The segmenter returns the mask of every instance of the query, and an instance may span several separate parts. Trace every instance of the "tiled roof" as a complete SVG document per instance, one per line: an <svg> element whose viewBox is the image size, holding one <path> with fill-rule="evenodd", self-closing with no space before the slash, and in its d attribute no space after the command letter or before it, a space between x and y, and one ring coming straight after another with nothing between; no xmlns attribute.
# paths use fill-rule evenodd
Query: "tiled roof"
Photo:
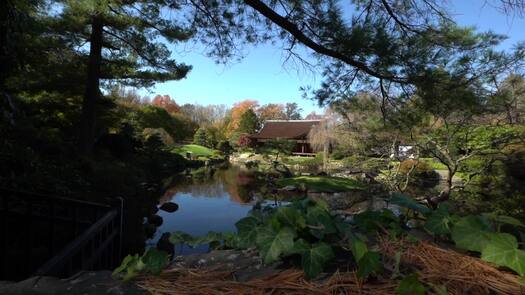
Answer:
<svg viewBox="0 0 525 295"><path fill-rule="evenodd" d="M268 120L258 134L253 135L252 138L265 139L273 139L277 138L290 139L294 139L305 138L308 134L312 127L320 123L320 120Z"/></svg>

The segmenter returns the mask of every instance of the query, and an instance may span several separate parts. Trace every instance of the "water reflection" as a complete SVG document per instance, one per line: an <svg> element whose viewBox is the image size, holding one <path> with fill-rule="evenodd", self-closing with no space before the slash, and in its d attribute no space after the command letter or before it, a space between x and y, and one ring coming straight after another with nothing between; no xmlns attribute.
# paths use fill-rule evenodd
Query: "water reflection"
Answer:
<svg viewBox="0 0 525 295"><path fill-rule="evenodd" d="M157 214L163 218L163 222L151 239L147 241L147 247L154 247L164 232L184 231L194 236L204 236L210 231L222 232L235 231L235 222L245 216L255 202L252 199L251 194L253 182L251 176L237 167L231 167L227 169L221 169L213 171L205 171L205 177L181 177L159 200L159 206L167 202L173 202L178 204L179 208L176 212L170 213L160 210ZM178 245L175 251L175 255L183 255L208 251L207 245L192 249L186 246L182 247Z"/></svg>

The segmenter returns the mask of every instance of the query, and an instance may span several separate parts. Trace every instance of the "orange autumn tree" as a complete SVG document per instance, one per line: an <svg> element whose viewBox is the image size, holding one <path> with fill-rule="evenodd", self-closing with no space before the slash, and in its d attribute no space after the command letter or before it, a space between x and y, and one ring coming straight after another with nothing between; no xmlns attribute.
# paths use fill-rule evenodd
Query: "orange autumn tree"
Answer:
<svg viewBox="0 0 525 295"><path fill-rule="evenodd" d="M269 103L262 106L257 109L257 114L261 122L263 122L263 123L268 120L281 120L286 119L285 106L282 104Z"/></svg>
<svg viewBox="0 0 525 295"><path fill-rule="evenodd" d="M241 116L249 109L256 110L258 106L258 101L254 100L250 100L248 99L243 101L235 103L232 108L230 112L231 115L229 123L227 127L227 135L230 136L239 128L240 124Z"/></svg>
<svg viewBox="0 0 525 295"><path fill-rule="evenodd" d="M159 107L163 108L169 113L176 113L180 112L180 108L178 104L173 100L171 98L169 95L156 95L152 101L151 104L157 107Z"/></svg>

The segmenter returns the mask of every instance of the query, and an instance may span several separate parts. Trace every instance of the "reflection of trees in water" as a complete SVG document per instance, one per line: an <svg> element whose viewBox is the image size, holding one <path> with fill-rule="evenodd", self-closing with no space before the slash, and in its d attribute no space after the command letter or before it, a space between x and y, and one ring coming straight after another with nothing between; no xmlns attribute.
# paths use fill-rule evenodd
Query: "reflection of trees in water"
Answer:
<svg viewBox="0 0 525 295"><path fill-rule="evenodd" d="M190 194L195 197L208 197L217 198L224 197L227 193L231 200L238 203L247 203L251 201L250 191L253 190L252 180L252 176L236 167L229 167L231 168L217 170L211 177L187 178L181 176L179 180L169 189L165 193L159 200L161 204L170 200L178 193Z"/></svg>

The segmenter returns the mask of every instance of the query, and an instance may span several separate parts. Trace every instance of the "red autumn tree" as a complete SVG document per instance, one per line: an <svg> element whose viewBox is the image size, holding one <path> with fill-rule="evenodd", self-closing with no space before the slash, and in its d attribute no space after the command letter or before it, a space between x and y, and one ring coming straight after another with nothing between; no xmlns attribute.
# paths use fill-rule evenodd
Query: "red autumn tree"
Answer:
<svg viewBox="0 0 525 295"><path fill-rule="evenodd" d="M252 142L251 138L247 135L245 134L241 134L237 142L237 145L241 147L250 147L252 146Z"/></svg>
<svg viewBox="0 0 525 295"><path fill-rule="evenodd" d="M173 100L171 98L169 95L156 95L152 101L151 104L158 107L164 108L167 112L172 113L176 113L180 112L180 108L178 104Z"/></svg>

